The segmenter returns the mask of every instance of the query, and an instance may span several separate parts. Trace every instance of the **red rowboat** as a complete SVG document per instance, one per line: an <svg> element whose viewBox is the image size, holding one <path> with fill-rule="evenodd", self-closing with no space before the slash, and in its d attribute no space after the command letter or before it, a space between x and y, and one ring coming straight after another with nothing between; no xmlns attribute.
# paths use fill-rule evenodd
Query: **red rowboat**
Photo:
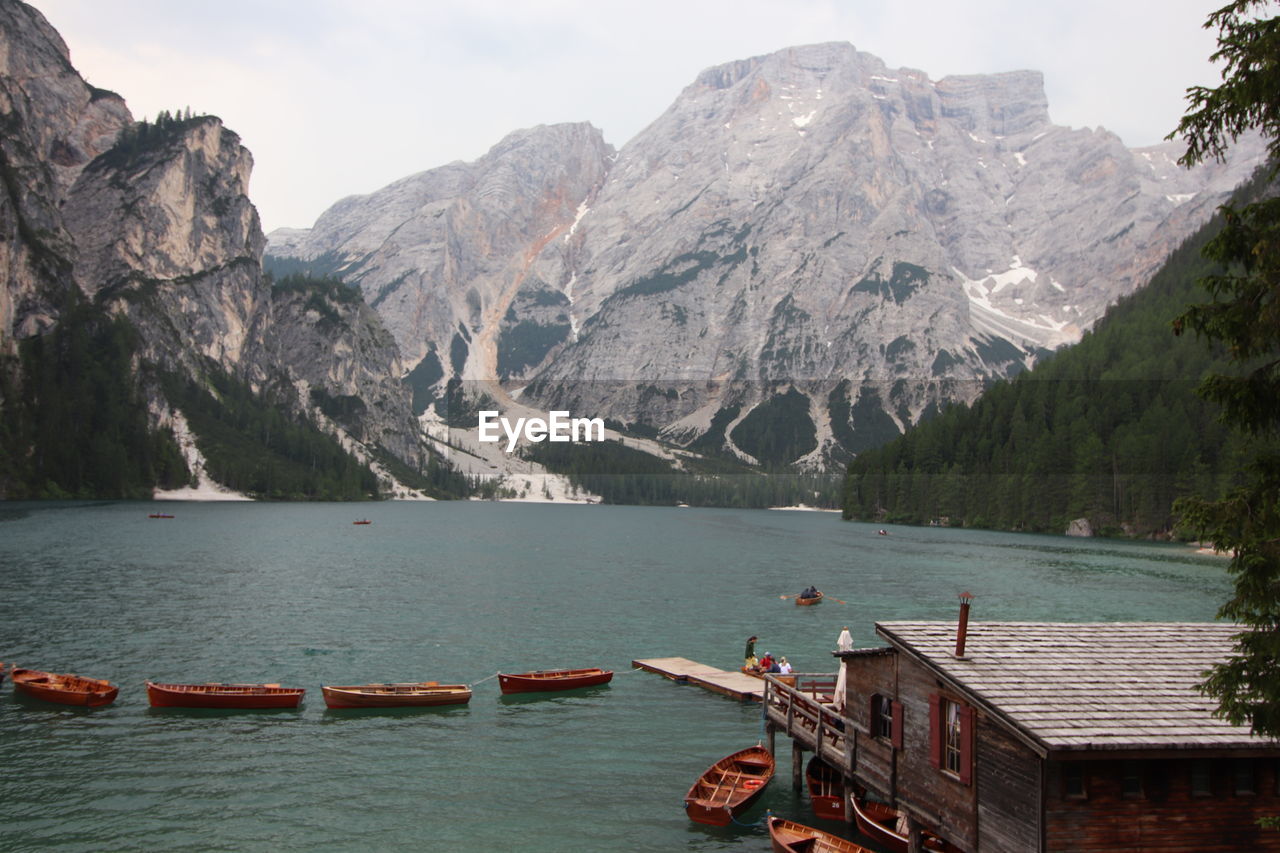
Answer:
<svg viewBox="0 0 1280 853"><path fill-rule="evenodd" d="M472 692L468 686L459 684L443 685L434 682L369 684L356 686L322 686L323 697L328 708L335 709L364 708L420 707L465 704L469 702Z"/></svg>
<svg viewBox="0 0 1280 853"><path fill-rule="evenodd" d="M367 525L371 524L371 520L365 519L353 521L353 524L358 525Z"/></svg>
<svg viewBox="0 0 1280 853"><path fill-rule="evenodd" d="M188 684L156 683L148 681L146 687L151 707L220 708L246 709L297 708L306 690L299 688L285 688L277 684L236 684L218 683Z"/></svg>
<svg viewBox="0 0 1280 853"><path fill-rule="evenodd" d="M120 689L106 680L88 678L70 674L59 674L20 668L14 668L10 673L15 689L29 696L48 702L77 706L98 707L113 703Z"/></svg>
<svg viewBox="0 0 1280 853"><path fill-rule="evenodd" d="M498 674L500 689L503 694L565 690L608 683L613 678L613 672L597 668L543 670L514 674Z"/></svg>
<svg viewBox="0 0 1280 853"><path fill-rule="evenodd" d="M685 808L690 819L696 822L718 826L728 825L733 818L750 807L762 793L774 774L775 764L772 754L762 746L757 745L722 758L705 771L691 787L685 797Z"/></svg>
<svg viewBox="0 0 1280 853"><path fill-rule="evenodd" d="M806 765L806 778L810 795L811 806L815 815L821 819L844 820L844 803L845 789L843 779L837 771L815 754Z"/></svg>
<svg viewBox="0 0 1280 853"><path fill-rule="evenodd" d="M883 803L862 799L855 796L852 801L856 822L860 831L879 845L892 853L906 853L908 846L907 828L902 813ZM922 845L925 850L942 851L950 851L957 849L929 831L922 831Z"/></svg>
<svg viewBox="0 0 1280 853"><path fill-rule="evenodd" d="M808 606L815 605L821 602L824 597L824 592L820 591L816 591L816 595L808 596L797 596L795 600L796 605L801 606Z"/></svg>
<svg viewBox="0 0 1280 853"><path fill-rule="evenodd" d="M171 514L157 513L152 513L147 517L154 519L171 519L175 516Z"/></svg>
<svg viewBox="0 0 1280 853"><path fill-rule="evenodd" d="M771 816L767 820L770 835L772 850L776 853L872 853L872 851L853 842L814 828L788 820Z"/></svg>

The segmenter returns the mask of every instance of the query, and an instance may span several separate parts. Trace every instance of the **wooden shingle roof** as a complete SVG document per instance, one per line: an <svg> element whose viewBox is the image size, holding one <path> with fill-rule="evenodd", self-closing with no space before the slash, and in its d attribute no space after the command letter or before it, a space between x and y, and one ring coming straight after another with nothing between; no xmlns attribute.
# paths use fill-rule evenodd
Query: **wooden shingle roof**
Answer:
<svg viewBox="0 0 1280 853"><path fill-rule="evenodd" d="M964 659L954 658L957 625L953 622L894 621L876 624L878 633L903 652L917 658L1048 751L1277 748L1276 743L1212 715L1217 702L1195 690L1209 667L1230 657L1240 626L1217 623L1044 623L994 622L969 624Z"/></svg>

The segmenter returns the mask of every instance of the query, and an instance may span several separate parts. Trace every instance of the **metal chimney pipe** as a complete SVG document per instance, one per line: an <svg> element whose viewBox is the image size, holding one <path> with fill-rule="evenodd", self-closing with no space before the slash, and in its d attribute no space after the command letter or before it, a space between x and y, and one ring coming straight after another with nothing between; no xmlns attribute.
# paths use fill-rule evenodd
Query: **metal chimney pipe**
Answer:
<svg viewBox="0 0 1280 853"><path fill-rule="evenodd" d="M964 658L967 629L971 601L975 597L967 591L960 594L959 598L961 603L960 608L958 628L955 651L955 658L960 659Z"/></svg>

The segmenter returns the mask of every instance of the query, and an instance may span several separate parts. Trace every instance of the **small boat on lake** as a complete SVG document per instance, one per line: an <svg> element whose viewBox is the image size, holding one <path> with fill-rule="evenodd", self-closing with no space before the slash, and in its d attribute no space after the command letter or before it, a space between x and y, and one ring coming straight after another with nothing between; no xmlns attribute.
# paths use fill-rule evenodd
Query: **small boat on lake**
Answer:
<svg viewBox="0 0 1280 853"><path fill-rule="evenodd" d="M832 767L815 754L807 764L805 774L812 808L815 815L820 818L836 820L844 820L844 808L845 788L842 776Z"/></svg>
<svg viewBox="0 0 1280 853"><path fill-rule="evenodd" d="M893 853L905 853L908 849L908 836L905 816L897 810L883 803L868 800L855 796L851 798L857 825L860 831L878 845ZM931 832L922 831L922 846L924 850L939 851L955 851L954 847Z"/></svg>
<svg viewBox="0 0 1280 853"><path fill-rule="evenodd" d="M276 684L247 684L213 683L190 684L158 683L147 681L146 686L151 707L170 707L220 709L262 709L297 708L306 690L299 688L286 688Z"/></svg>
<svg viewBox="0 0 1280 853"><path fill-rule="evenodd" d="M874 853L871 850L841 837L786 819L770 816L767 821L772 850L776 853Z"/></svg>
<svg viewBox="0 0 1280 853"><path fill-rule="evenodd" d="M355 686L321 686L326 707L333 709L420 707L467 704L472 696L471 688L461 684L441 684L433 682L368 684Z"/></svg>
<svg viewBox="0 0 1280 853"><path fill-rule="evenodd" d="M88 678L72 674L60 674L21 668L13 668L9 674L16 690L28 696L48 702L74 706L97 707L108 705L116 699L119 688L107 680Z"/></svg>
<svg viewBox="0 0 1280 853"><path fill-rule="evenodd" d="M152 513L147 517L154 519L171 519L175 516L171 514L161 513Z"/></svg>
<svg viewBox="0 0 1280 853"><path fill-rule="evenodd" d="M824 597L824 593L819 590L815 590L810 594L803 593L797 596L795 600L796 605L803 606L808 606L815 605L821 602Z"/></svg>
<svg viewBox="0 0 1280 853"><path fill-rule="evenodd" d="M688 791L684 800L686 812L692 821L718 826L728 825L732 819L747 809L758 799L773 776L775 768L774 757L761 744L734 753L719 760L701 774Z"/></svg>
<svg viewBox="0 0 1280 853"><path fill-rule="evenodd" d="M371 520L366 519L359 520L353 521L353 525L367 525L371 524Z"/></svg>
<svg viewBox="0 0 1280 853"><path fill-rule="evenodd" d="M565 690L608 683L613 678L613 672L599 668L541 670L509 674L498 673L500 689L503 694Z"/></svg>

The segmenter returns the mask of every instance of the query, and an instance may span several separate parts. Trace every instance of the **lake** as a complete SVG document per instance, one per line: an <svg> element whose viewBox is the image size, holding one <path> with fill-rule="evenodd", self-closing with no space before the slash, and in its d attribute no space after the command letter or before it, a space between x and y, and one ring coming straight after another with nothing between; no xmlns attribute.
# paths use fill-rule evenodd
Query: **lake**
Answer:
<svg viewBox="0 0 1280 853"><path fill-rule="evenodd" d="M760 805L723 830L693 824L682 811L683 794L708 764L763 737L761 709L631 668L634 658L681 656L728 669L739 666L745 637L758 634L757 651L787 656L800 673L836 671L831 652L844 626L860 645L877 645L875 621L956 618L960 591L974 593L972 620L1116 621L1211 620L1231 589L1225 561L1181 546L930 528L888 527L889 536L830 513L468 502L347 504L153 503L0 504L0 661L109 679L122 688L114 705L86 712L16 698L7 678L0 692L0 850L419 850L769 850L764 810L814 824L805 795L790 791L786 758ZM282 712L150 710L143 685L147 681L263 681L308 688L303 708ZM474 685L470 705L394 712L328 711L320 685L421 680ZM598 665L617 672L610 686L525 698L499 696L496 672ZM813 583L828 594L821 606L801 608L783 599Z"/></svg>

